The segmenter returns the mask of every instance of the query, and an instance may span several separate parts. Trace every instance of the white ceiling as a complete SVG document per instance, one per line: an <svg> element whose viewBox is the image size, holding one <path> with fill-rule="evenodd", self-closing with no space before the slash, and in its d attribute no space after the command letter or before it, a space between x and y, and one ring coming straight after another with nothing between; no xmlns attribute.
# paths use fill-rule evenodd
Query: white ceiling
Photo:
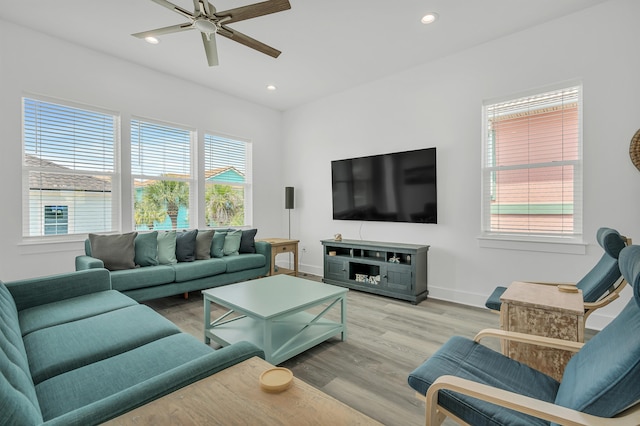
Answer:
<svg viewBox="0 0 640 426"><path fill-rule="evenodd" d="M363 84L585 8L608 0L390 0L291 0L291 10L228 25L281 51L280 57L275 59L222 37L217 38L220 66L208 68L199 32L193 30L162 36L160 45L151 45L129 34L185 22L185 18L149 0L105 0L101 1L69 0L26 2L19 0L0 0L0 18L136 63L275 109L285 110L346 89ZM256 2L249 0L209 0L219 12ZM441 18L432 25L421 25L420 18L428 11L438 12ZM172 3L193 11L193 0L176 0ZM268 84L275 84L279 90L272 92L265 90Z"/></svg>

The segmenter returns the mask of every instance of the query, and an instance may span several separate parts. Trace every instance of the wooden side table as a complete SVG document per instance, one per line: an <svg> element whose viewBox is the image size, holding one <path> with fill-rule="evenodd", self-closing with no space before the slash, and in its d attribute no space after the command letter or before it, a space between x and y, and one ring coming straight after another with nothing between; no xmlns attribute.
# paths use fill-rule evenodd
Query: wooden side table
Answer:
<svg viewBox="0 0 640 426"><path fill-rule="evenodd" d="M581 290L572 293L560 291L557 286L522 282L513 282L501 297L500 325L503 330L513 331L579 342L584 342L584 304ZM561 350L516 342L503 341L503 353L511 358L522 362L553 377L557 380L561 380L566 365L573 353Z"/></svg>
<svg viewBox="0 0 640 426"><path fill-rule="evenodd" d="M286 239L282 238L267 238L257 240L268 242L272 245L271 256L270 275L285 274L296 276L298 275L298 246L299 240ZM276 271L276 256L283 253L293 253L294 260L293 261L293 269L290 269L278 267Z"/></svg>

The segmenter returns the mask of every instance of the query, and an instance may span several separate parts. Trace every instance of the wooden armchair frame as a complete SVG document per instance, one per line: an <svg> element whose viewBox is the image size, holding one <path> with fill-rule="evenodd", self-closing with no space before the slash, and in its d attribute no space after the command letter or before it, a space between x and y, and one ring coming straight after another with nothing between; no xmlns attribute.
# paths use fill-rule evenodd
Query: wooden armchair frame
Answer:
<svg viewBox="0 0 640 426"><path fill-rule="evenodd" d="M438 405L438 391L443 390L448 390L473 397L494 404L563 425L574 426L582 425L589 426L636 426L640 424L640 403L636 404L614 418L602 418L515 393L454 376L448 375L442 375L429 388L426 395L417 394L420 399L425 400L426 410L426 426L432 426L441 425L447 416L462 425L469 425L454 414ZM575 352L579 351L583 343L576 342L493 329L481 330L473 340L479 343L482 338L493 337L538 345Z"/></svg>

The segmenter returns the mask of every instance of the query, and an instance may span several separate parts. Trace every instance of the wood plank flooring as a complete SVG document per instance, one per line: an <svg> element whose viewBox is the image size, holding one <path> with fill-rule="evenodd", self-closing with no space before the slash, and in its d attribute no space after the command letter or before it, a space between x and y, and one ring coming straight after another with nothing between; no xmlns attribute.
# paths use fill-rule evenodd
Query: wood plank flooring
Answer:
<svg viewBox="0 0 640 426"><path fill-rule="evenodd" d="M348 309L347 313L348 333L346 342L333 338L281 364L292 370L295 376L313 386L386 425L421 425L425 422L424 403L416 398L413 390L407 383L407 375L434 352L452 335L472 337L481 329L499 327L499 316L487 310L428 299L415 306L408 302L351 290L348 294ZM145 303L176 324L184 331L203 339L203 302L200 292L192 292L187 300L179 296L153 300ZM498 341L487 340L484 344L497 350L500 346ZM337 319L339 314L337 309L328 316ZM319 277L308 276L309 279L319 280ZM455 424L447 420L446 425Z"/></svg>

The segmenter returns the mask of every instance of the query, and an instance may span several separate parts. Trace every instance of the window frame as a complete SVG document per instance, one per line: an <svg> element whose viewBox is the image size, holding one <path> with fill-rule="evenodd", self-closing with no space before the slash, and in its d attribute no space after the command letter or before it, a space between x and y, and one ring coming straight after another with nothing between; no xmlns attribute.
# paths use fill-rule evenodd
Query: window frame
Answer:
<svg viewBox="0 0 640 426"><path fill-rule="evenodd" d="M570 81L517 94L484 101L482 107L482 144L481 167L481 231L478 238L480 247L518 249L525 250L568 253L585 253L585 245L583 238L583 188L584 184L582 175L584 162L583 151L583 85L581 81ZM488 108L493 105L535 97L549 93L567 90L577 89L577 159L562 161L563 165L571 165L573 169L573 197L572 201L573 209L573 232L569 233L514 232L496 231L491 228L491 202L495 195L495 180L491 178L497 171L518 168L510 166L501 167L495 165L495 154L488 152L491 147L495 148L495 134L493 139L490 134ZM522 169L530 169L544 165L533 162L520 164ZM552 161L554 166L561 164ZM489 163L493 158L493 163Z"/></svg>
<svg viewBox="0 0 640 426"><path fill-rule="evenodd" d="M21 100L21 133L22 205L21 216L22 224L21 239L24 244L76 241L84 239L89 231L75 232L75 228L70 224L75 208L64 201L57 202L41 201L39 212L36 214L31 204L30 173L35 172L84 176L92 178L96 175L110 177L111 181L110 196L110 213L109 230L96 229L95 232L118 232L121 228L121 193L120 189L121 169L120 157L121 141L121 117L119 112L81 103L30 93L23 93ZM68 169L62 173L58 167L54 168L40 165L36 166L27 164L27 159L26 105L27 101L56 105L66 108L110 116L113 120L113 156L112 171L96 170L82 170ZM44 206L53 204L67 205L67 234L45 234ZM41 231L39 235L31 235L31 227L33 220L37 220ZM74 232L70 232L70 228L74 228Z"/></svg>

